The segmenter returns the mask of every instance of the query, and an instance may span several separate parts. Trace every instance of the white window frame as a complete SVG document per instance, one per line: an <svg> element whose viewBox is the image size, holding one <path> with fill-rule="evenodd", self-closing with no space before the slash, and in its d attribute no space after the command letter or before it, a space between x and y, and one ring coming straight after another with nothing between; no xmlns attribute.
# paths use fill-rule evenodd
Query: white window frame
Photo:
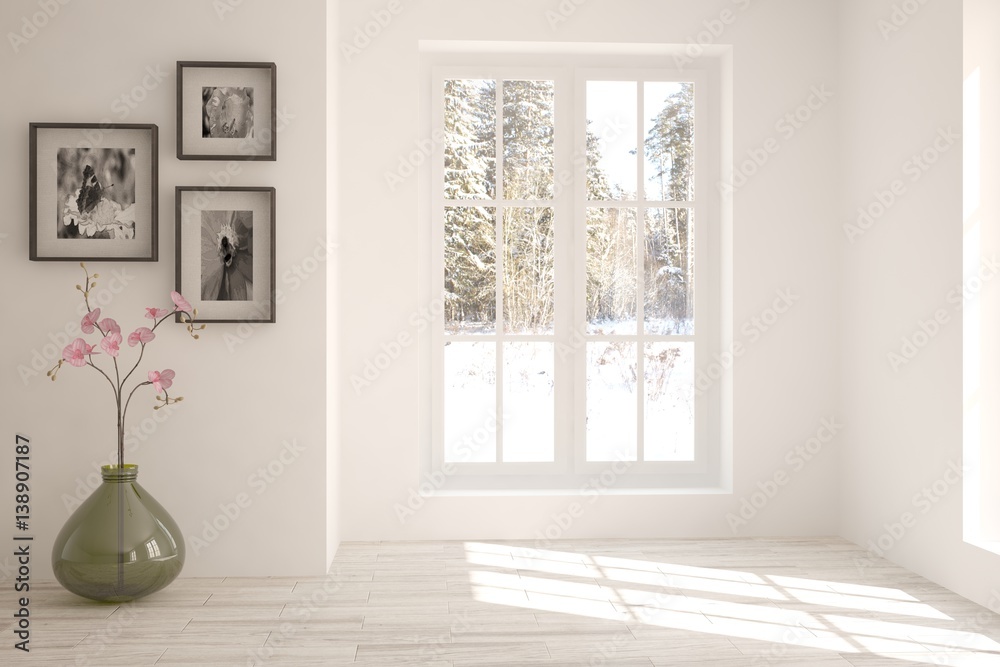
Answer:
<svg viewBox="0 0 1000 667"><path fill-rule="evenodd" d="M481 52L467 44L422 43L421 69L422 102L419 117L421 136L434 137L434 149L420 178L420 253L426 260L419 291L425 304L442 297L444 268L441 212L448 206L487 206L495 209L497 229L497 279L498 319L495 335L444 336L443 314L432 317L420 337L420 444L422 473L447 472L443 492L474 493L561 492L584 489L593 478L612 467L619 472L622 463L586 461L586 347L579 342L612 339L636 342L641 355L643 342L695 341L695 370L707 367L714 352L722 350L722 283L724 255L719 222L724 206L715 184L721 182L723 131L712 131L722 126L720 61L710 59L712 67L677 72L670 67L649 68L650 60L674 61L643 56L586 52L586 45L571 57L549 53ZM593 336L585 333L586 306L584 285L586 276L586 237L582 225L588 205L599 208L624 207L637 209L637 259L642 260L645 208L692 208L695 224L695 336ZM565 356L555 353L555 461L543 463L449 463L444 460L443 385L444 340L494 342L502 353L503 341L546 341L574 352ZM638 201L586 201L586 160L574 159L577 148L585 146L586 80L615 80L639 81L694 81L696 123L695 202L645 202L644 161L639 158ZM443 95L444 79L551 79L556 85L554 169L558 188L554 200L509 202L502 199L502 86L497 85L497 172L496 200L446 200L443 195ZM525 336L503 332L501 247L502 206L511 205L554 208L556 301L555 336ZM695 457L691 462L627 462L628 475L617 475L614 492L713 491L725 486L731 458L722 443L723 392L717 383L695 398ZM642 382L637 383L637 430L643 432ZM637 145L644 146L644 124L640 82ZM637 309L641 317L643 271L639 268ZM559 186L561 174L572 173L572 187ZM502 448L502 425L496 433L498 458ZM569 114L564 107L566 98L573 101ZM572 418L558 418L568 410Z"/></svg>
<svg viewBox="0 0 1000 667"><path fill-rule="evenodd" d="M647 209L683 208L692 209L695 229L695 305L695 335L657 335L641 332L631 335L586 335L586 291L578 288L574 296L574 327L589 342L617 341L637 343L637 371L640 378L645 379L643 345L648 342L693 342L695 347L695 370L705 366L711 330L718 328L718 317L713 317L711 296L717 288L711 279L716 262L712 260L713 248L709 235L711 226L708 211L710 169L702 168L702 128L708 128L709 94L705 72L662 69L603 68L591 69L580 68L576 70L574 112L576 119L573 146L586 146L586 82L591 81L637 81L637 145L640 151L637 161L637 200L587 200L586 163L578 164L574 174L574 232L586 218L587 208L623 208L636 210L636 255L637 261L636 312L637 322L642 323L644 312L644 269L645 213ZM644 82L692 82L695 86L695 201L671 201L647 200L645 196L645 151ZM644 382L636 380L637 462L630 462L629 469L635 473L666 475L705 472L708 464L707 397L695 395L695 429L694 458L690 461L644 461ZM574 458L577 470L584 473L598 473L607 468L608 462L588 461L586 457L586 391L578 391L575 415L576 450ZM578 234L574 239L574 286L586 285L586 235ZM584 347L577 355L575 385L586 384L586 355ZM699 267L707 267L704 278Z"/></svg>

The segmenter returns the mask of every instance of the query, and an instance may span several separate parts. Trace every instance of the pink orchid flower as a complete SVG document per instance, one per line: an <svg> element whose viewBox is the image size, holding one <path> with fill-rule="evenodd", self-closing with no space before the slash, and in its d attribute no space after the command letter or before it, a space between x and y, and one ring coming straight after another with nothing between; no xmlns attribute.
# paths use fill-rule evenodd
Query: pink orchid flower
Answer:
<svg viewBox="0 0 1000 667"><path fill-rule="evenodd" d="M171 291L171 297L175 305L177 310L185 312L191 313L193 309L190 303L177 291Z"/></svg>
<svg viewBox="0 0 1000 667"><path fill-rule="evenodd" d="M102 349L111 357L118 357L120 350L120 345L122 341L121 333L113 332L107 335L102 339L100 344Z"/></svg>
<svg viewBox="0 0 1000 667"><path fill-rule="evenodd" d="M128 345L132 347L140 343L144 345L154 340L155 334L152 330L146 327L140 327L128 336Z"/></svg>
<svg viewBox="0 0 1000 667"><path fill-rule="evenodd" d="M156 321L169 314L170 311L153 307L154 308L146 308L146 313L145 317Z"/></svg>
<svg viewBox="0 0 1000 667"><path fill-rule="evenodd" d="M68 345L63 349L63 360L75 367L83 367L87 362L86 356L100 353L94 350L94 346L89 345L81 338L76 338Z"/></svg>
<svg viewBox="0 0 1000 667"><path fill-rule="evenodd" d="M172 385L172 381L175 376L175 371L168 369L161 371L149 371L148 375L148 379L158 393L168 388Z"/></svg>
<svg viewBox="0 0 1000 667"><path fill-rule="evenodd" d="M90 334L94 332L95 324L100 317L101 309L97 308L85 315L83 317L81 321L81 329L83 333Z"/></svg>
<svg viewBox="0 0 1000 667"><path fill-rule="evenodd" d="M98 325L106 334L111 333L121 333L121 328L115 320L111 318L106 318L101 320Z"/></svg>

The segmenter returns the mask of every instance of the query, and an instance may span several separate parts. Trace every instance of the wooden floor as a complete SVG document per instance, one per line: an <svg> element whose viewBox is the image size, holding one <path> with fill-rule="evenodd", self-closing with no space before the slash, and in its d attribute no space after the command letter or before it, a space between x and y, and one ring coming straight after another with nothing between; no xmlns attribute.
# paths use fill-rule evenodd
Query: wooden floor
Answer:
<svg viewBox="0 0 1000 667"><path fill-rule="evenodd" d="M12 649L11 621L1 620L0 664L51 665L419 665L448 667L498 665L720 666L783 665L811 666L1000 665L1000 618L950 592L839 539L779 540L560 541L541 551L526 542L343 543L329 577L249 579L181 579L162 592L133 604L103 606L70 595L53 583L32 584L30 655Z"/></svg>

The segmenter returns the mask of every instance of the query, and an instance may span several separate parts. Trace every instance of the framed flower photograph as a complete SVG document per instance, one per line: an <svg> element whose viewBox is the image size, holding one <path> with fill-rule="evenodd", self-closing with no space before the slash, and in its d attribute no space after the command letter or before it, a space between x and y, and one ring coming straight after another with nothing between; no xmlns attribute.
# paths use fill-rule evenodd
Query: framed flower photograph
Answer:
<svg viewBox="0 0 1000 667"><path fill-rule="evenodd" d="M177 66L177 158L184 160L276 160L276 67L274 63L245 62L208 62L178 61Z"/></svg>
<svg viewBox="0 0 1000 667"><path fill-rule="evenodd" d="M275 189L267 187L182 187L176 187L176 290L185 295L197 313L197 319L202 322L275 322Z"/></svg>
<svg viewBox="0 0 1000 667"><path fill-rule="evenodd" d="M29 259L35 261L156 261L158 257L158 127L150 124L109 124L30 123L29 128Z"/></svg>

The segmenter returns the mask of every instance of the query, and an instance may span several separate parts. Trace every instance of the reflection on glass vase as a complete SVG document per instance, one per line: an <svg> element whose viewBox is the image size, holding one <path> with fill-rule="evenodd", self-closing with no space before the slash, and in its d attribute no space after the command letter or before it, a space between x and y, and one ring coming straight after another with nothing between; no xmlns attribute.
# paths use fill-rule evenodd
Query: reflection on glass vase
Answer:
<svg viewBox="0 0 1000 667"><path fill-rule="evenodd" d="M74 513L61 530L53 546L52 563L55 577L67 590L83 597L104 602L122 602L144 597L169 585L180 574L185 558L185 546L178 526L162 506L137 483L138 465L127 464L123 466L107 465L102 467L102 483Z"/></svg>

